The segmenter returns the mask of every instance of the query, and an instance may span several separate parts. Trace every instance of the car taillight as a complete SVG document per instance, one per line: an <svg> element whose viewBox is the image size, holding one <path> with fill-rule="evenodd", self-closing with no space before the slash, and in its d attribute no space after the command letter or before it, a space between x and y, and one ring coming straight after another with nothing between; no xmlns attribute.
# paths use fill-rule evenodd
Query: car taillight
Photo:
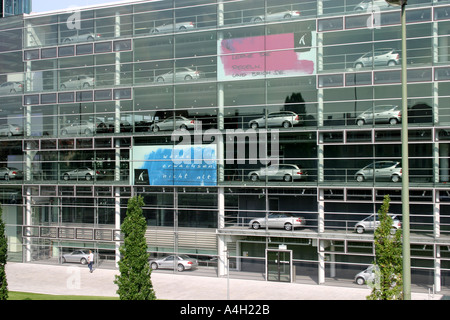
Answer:
<svg viewBox="0 0 450 320"><path fill-rule="evenodd" d="M296 11L295 14L300 15L300 11Z"/></svg>
<svg viewBox="0 0 450 320"><path fill-rule="evenodd" d="M303 219L299 218L297 219L296 220L296 221L301 223L303 221L301 220Z"/></svg>
<svg viewBox="0 0 450 320"><path fill-rule="evenodd" d="M401 110L398 114L398 117L401 117Z"/></svg>
<svg viewBox="0 0 450 320"><path fill-rule="evenodd" d="M192 22L190 22L189 25L193 26L195 24Z"/></svg>
<svg viewBox="0 0 450 320"><path fill-rule="evenodd" d="M196 122L193 120L191 120L190 123L193 124Z"/></svg>
<svg viewBox="0 0 450 320"><path fill-rule="evenodd" d="M302 174L302 171L298 171L297 174L300 175Z"/></svg>
<svg viewBox="0 0 450 320"><path fill-rule="evenodd" d="M17 174L17 172L16 171L12 171L12 174Z"/></svg>
<svg viewBox="0 0 450 320"><path fill-rule="evenodd" d="M186 263L190 265L194 263L190 261L189 261Z"/></svg>
<svg viewBox="0 0 450 320"><path fill-rule="evenodd" d="M299 117L298 114L295 118L295 120L297 120L298 122L299 118Z"/></svg>

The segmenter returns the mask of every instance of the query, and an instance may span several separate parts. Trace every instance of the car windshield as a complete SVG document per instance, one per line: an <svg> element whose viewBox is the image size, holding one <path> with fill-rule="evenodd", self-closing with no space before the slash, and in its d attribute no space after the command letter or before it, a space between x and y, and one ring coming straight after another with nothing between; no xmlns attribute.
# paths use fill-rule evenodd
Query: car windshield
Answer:
<svg viewBox="0 0 450 320"><path fill-rule="evenodd" d="M189 256L185 255L179 255L179 259L182 260L188 260L191 258Z"/></svg>

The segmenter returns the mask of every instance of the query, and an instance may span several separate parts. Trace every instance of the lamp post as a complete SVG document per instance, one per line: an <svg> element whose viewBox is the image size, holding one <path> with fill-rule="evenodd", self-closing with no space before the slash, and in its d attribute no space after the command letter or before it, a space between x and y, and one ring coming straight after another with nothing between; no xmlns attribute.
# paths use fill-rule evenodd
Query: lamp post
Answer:
<svg viewBox="0 0 450 320"><path fill-rule="evenodd" d="M410 248L410 237L409 204L409 172L408 137L408 120L407 97L407 70L406 25L405 7L407 3L407 0L384 0L391 5L401 6L401 24L402 34L401 38L402 46L402 62L401 66L402 90L402 136L401 140L402 146L402 216L403 223L402 228L403 243L402 247L403 255L403 296L404 300L411 300L411 281Z"/></svg>

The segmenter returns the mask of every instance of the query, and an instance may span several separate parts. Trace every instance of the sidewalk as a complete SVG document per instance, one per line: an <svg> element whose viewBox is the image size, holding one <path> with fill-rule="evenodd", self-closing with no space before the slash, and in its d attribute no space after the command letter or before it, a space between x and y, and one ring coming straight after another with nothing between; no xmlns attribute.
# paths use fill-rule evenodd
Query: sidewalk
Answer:
<svg viewBox="0 0 450 320"><path fill-rule="evenodd" d="M71 265L58 266L50 265L30 264L7 262L6 269L9 291L16 291L62 295L84 295L112 297L116 295L117 286L113 283L115 275L119 274L118 270L98 269L90 274L87 266ZM298 284L260 281L256 280L229 279L229 294L231 300L365 300L370 291L367 287L356 288L321 285ZM186 273L180 274L169 274L153 272L151 277L157 299L170 300L227 300L227 278L193 276ZM427 300L431 298L427 293L412 293L412 300ZM433 300L440 300L442 295L435 294Z"/></svg>

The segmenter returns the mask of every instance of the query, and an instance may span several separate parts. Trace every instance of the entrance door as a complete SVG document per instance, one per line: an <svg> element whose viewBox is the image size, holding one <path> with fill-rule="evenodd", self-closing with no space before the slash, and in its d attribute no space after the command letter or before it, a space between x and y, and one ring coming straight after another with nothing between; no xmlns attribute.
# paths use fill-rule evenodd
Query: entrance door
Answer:
<svg viewBox="0 0 450 320"><path fill-rule="evenodd" d="M292 251L288 250L266 250L267 264L266 262L267 267L266 269L268 281L287 282L292 282Z"/></svg>

